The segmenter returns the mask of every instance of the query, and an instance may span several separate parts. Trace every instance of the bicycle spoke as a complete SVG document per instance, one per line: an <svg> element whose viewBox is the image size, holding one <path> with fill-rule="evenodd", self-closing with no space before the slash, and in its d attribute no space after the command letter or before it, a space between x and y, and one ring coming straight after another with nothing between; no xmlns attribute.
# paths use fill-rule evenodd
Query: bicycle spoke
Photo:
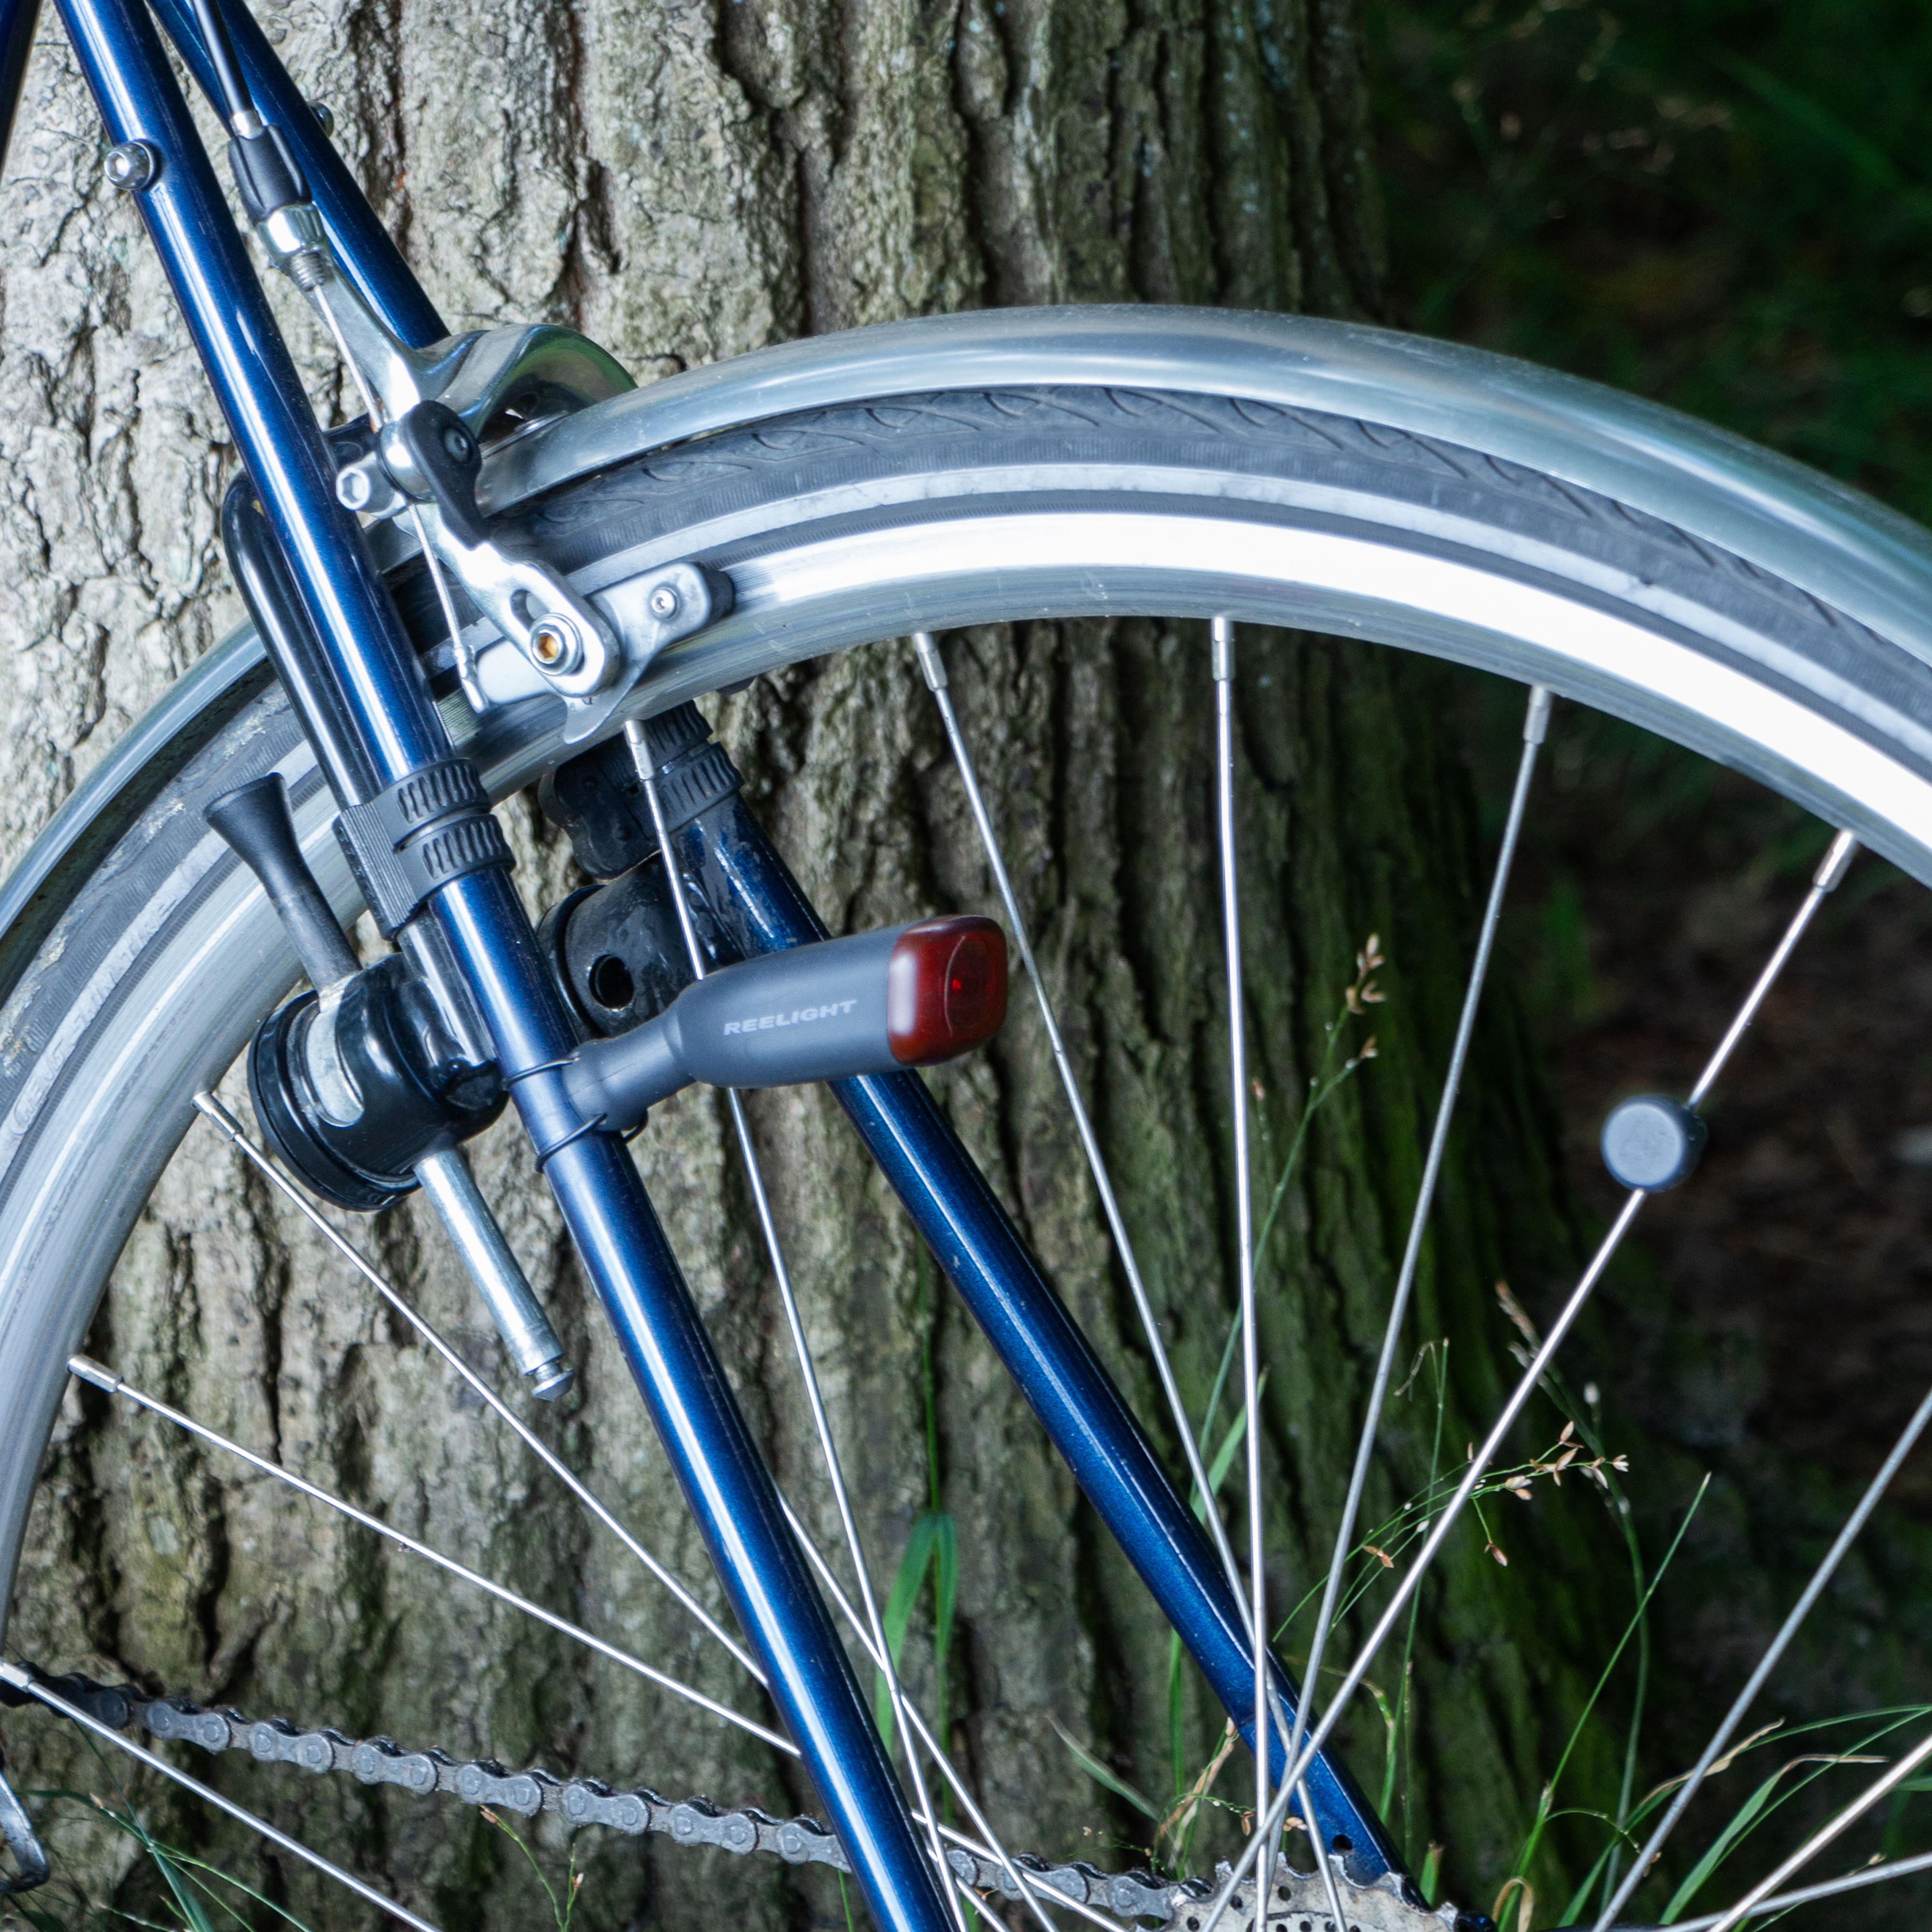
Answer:
<svg viewBox="0 0 1932 1932"><path fill-rule="evenodd" d="M997 1858L1046 1931L1054 1931L1042 1911L1042 1901L1071 1908L1117 1932L1118 1924L1057 1892L1040 1892L1016 1863L986 1822L966 1782L938 1744L916 1707L908 1701L906 1708L912 1726L986 1842L980 1845L941 1823L938 1828L950 1840L976 1854ZM795 1538L833 1603L877 1668L886 1652L875 1644L824 1557L789 1502L781 1493L781 1502Z"/></svg>
<svg viewBox="0 0 1932 1932"><path fill-rule="evenodd" d="M982 848L1042 1019L1051 1052L1183 1451L1196 1492L1202 1500L1204 1520L1252 1642L1253 1628L1241 1576L1225 1527L1214 1505L1208 1474L1102 1153L1100 1150L988 811L962 724L952 700L946 668L932 633L916 631L910 638L926 682L934 699ZM1342 1910L1331 1872L1324 1858L1318 1861L1338 1924ZM1286 1736L1288 1730L1279 1696L1269 1685L1276 1725ZM1314 1814L1303 1790L1303 1814L1312 1822Z"/></svg>
<svg viewBox="0 0 1932 1932"><path fill-rule="evenodd" d="M1550 715L1551 694L1546 688L1531 688L1522 730L1522 748L1498 856L1403 1252L1304 1676L1304 1694L1297 1712L1288 1753L1290 1760L1298 1756L1341 1592L1360 1508L1436 1187L1538 758Z"/></svg>
<svg viewBox="0 0 1932 1932"><path fill-rule="evenodd" d="M790 1756L799 1756L797 1748L788 1739L444 1554L124 1381L106 1366L82 1355L75 1355L68 1363L70 1374L112 1396L122 1396L340 1514L353 1522L474 1586L652 1682Z"/></svg>
<svg viewBox="0 0 1932 1932"><path fill-rule="evenodd" d="M880 1669L904 1744L908 1772L914 1790L916 1813L927 1824L929 1848L939 1871L957 1932L968 1930L938 1836L937 1814L932 1805L907 1714L909 1706L887 1643L802 1318L740 1094L729 1089L728 1100L744 1166L789 1330L822 1459L832 1490ZM624 731L644 791L694 976L701 982L707 970L685 896L643 726L627 723Z"/></svg>
<svg viewBox="0 0 1932 1932"><path fill-rule="evenodd" d="M31 1675L10 1662L0 1660L0 1680L103 1738L233 1818L272 1843L305 1862L376 1907L382 1913L421 1932L437 1932L439 1929L326 1858L158 1756L139 1746L106 1724L58 1695Z"/></svg>
<svg viewBox="0 0 1932 1932"><path fill-rule="evenodd" d="M1932 1735L1929 1735L1881 1778L1876 1780L1760 1883L1714 1921L1710 1932L1730 1932L1746 1918L1754 1916L1780 1885L1900 1784L1932 1754Z"/></svg>
<svg viewBox="0 0 1932 1932"><path fill-rule="evenodd" d="M1799 1906L1900 1879L1932 1872L1932 1852L1868 1865L1842 1876L1765 1898L1753 1908L1752 1916L1761 1916L1790 1910ZM1695 1918L1673 1922L1672 1932L1714 1932L1726 1917L1721 1911ZM1614 1932L1651 1932L1651 1928L1619 1928ZM1581 1932L1581 1928L1559 1928L1559 1932Z"/></svg>
<svg viewBox="0 0 1932 1932"><path fill-rule="evenodd" d="M1592 1932L1608 1932L1616 1913L1628 1901L1711 1771L1904 1462L1932 1420L1932 1390L1929 1389L1810 1580L1628 1872L1594 1922Z"/></svg>
<svg viewBox="0 0 1932 1932"><path fill-rule="evenodd" d="M634 1537L614 1514L463 1359L451 1344L325 1218L311 1200L250 1138L241 1124L214 1094L205 1090L195 1096L195 1105L264 1178L298 1210L544 1464L584 1506L761 1686L766 1680L755 1659L704 1609L686 1586Z"/></svg>
<svg viewBox="0 0 1932 1932"><path fill-rule="evenodd" d="M1648 1196L1642 1190L1633 1189L1533 1358L1411 1564L1289 1769L1288 1784L1298 1782L1329 1737L1347 1703L1439 1552L1449 1533L1580 1313ZM1824 899L1839 884L1858 848L1852 834L1840 832L1815 870L1810 890L1691 1090L1692 1103L1708 1093ZM1215 1932L1235 1886L1252 1866L1264 1840L1278 1827L1286 1805L1278 1796L1262 1829L1243 1851L1201 1930Z"/></svg>
<svg viewBox="0 0 1932 1932"><path fill-rule="evenodd" d="M1104 1158L1058 1022L1055 1009L1046 985L950 692L946 669L931 633L914 632L911 638L922 674L936 703L985 853L1044 1024L1052 1056L1196 1492L1202 1500L1205 1522L1235 1600L1244 1598L1243 1582L1227 1533L1214 1502L1205 1466Z"/></svg>
<svg viewBox="0 0 1932 1932"><path fill-rule="evenodd" d="M1233 1153L1246 1442L1249 1551L1249 1621L1254 1675L1255 1816L1258 1822L1270 1816L1270 1724L1264 1553L1264 1523L1258 1407L1259 1358L1250 1164L1248 1099L1234 774L1232 694L1234 624L1217 616L1211 622L1211 668L1216 697L1216 796L1221 863L1221 894L1226 956L1233 1128ZM1264 1900L1272 1880L1272 1842L1261 1846L1258 1885ZM1292 1788L1299 1780L1292 1772L1285 1784Z"/></svg>

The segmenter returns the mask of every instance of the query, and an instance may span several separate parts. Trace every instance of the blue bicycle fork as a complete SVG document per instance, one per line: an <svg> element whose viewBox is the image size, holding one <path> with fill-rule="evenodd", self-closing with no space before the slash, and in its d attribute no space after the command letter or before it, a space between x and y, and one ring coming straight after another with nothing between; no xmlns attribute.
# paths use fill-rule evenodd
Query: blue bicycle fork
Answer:
<svg viewBox="0 0 1932 1932"><path fill-rule="evenodd" d="M838 1636L784 1520L777 1496L657 1219L622 1144L577 1115L559 1070L576 1046L568 1016L539 962L526 916L502 871L480 870L440 887L428 903L484 1018L526 1129L788 1726L884 1932L944 1932L952 1921ZM334 468L221 190L140 0L58 0L68 35L113 143L148 142L160 164L138 197L145 219L297 593L310 642L282 646L276 666L345 808L454 755L395 608L355 520L335 500ZM1232 1712L1251 1707L1252 1666L1234 1604L1197 1529L1108 1380L916 1077L846 1082L839 1094L861 1133L1106 1520ZM266 43L238 10L232 31L262 104L292 137L343 266L399 336L420 345L441 332L440 321L328 146ZM775 854L734 802L704 857L722 870L764 950L816 938L822 929ZM1314 1806L1325 1834L1349 1843L1364 1877L1393 1862L1374 1816L1346 1775L1324 1760L1310 1772ZM0 0L0 116L10 116L34 17L32 0ZM156 0L191 70L208 67L178 0Z"/></svg>
<svg viewBox="0 0 1932 1932"><path fill-rule="evenodd" d="M1115 1385L919 1076L909 1072L841 1081L832 1089L875 1161L1005 1364L1087 1496L1142 1577L1252 1748L1253 1660L1240 1610L1204 1538ZM735 795L699 815L678 834L680 863L748 954L809 944L828 936L815 911L749 812ZM1397 1863L1378 1819L1345 1766L1323 1754L1308 1771L1309 1797L1327 1844L1350 1856L1352 1870L1365 1881ZM1295 1685L1276 1664L1274 1672L1291 1718L1298 1701ZM1277 1775L1286 1772L1283 1742L1276 1736L1270 1754Z"/></svg>

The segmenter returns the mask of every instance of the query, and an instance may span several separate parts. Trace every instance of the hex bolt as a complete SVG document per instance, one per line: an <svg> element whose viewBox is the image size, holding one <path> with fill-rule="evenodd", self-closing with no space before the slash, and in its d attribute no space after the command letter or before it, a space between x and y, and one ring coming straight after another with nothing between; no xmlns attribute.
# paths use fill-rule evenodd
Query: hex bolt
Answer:
<svg viewBox="0 0 1932 1932"><path fill-rule="evenodd" d="M568 669L578 654L578 640L574 627L568 621L553 614L540 619L532 628L530 635L530 652L538 664L545 670L562 670Z"/></svg>
<svg viewBox="0 0 1932 1932"><path fill-rule="evenodd" d="M366 470L351 466L338 472L335 490L339 501L346 508L358 512L367 508L374 497L374 482Z"/></svg>
<svg viewBox="0 0 1932 1932"><path fill-rule="evenodd" d="M158 177L162 166L159 149L146 141L134 140L118 145L110 150L105 159L104 170L109 183L118 188L130 193L146 190Z"/></svg>
<svg viewBox="0 0 1932 1932"><path fill-rule="evenodd" d="M655 587L649 595L648 604L651 614L661 620L667 620L675 616L680 608L680 601L676 591L668 583Z"/></svg>
<svg viewBox="0 0 1932 1932"><path fill-rule="evenodd" d="M442 438L444 449L452 461L466 464L470 458L472 446L468 432L459 424L449 424L444 428Z"/></svg>

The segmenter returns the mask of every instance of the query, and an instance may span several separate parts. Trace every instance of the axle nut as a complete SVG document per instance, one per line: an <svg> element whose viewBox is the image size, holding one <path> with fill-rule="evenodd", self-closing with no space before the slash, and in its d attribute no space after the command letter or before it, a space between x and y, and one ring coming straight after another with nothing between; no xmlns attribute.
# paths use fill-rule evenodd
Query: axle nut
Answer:
<svg viewBox="0 0 1932 1932"><path fill-rule="evenodd" d="M1612 1111L1601 1131L1600 1149L1604 1163L1612 1178L1624 1187L1648 1192L1662 1192L1678 1186L1694 1172L1706 1142L1705 1122L1684 1105L1664 1095L1642 1095L1626 1100Z"/></svg>
<svg viewBox="0 0 1932 1932"><path fill-rule="evenodd" d="M134 140L111 148L105 158L104 171L110 184L126 192L140 192L150 187L158 177L162 166L160 152L152 142Z"/></svg>

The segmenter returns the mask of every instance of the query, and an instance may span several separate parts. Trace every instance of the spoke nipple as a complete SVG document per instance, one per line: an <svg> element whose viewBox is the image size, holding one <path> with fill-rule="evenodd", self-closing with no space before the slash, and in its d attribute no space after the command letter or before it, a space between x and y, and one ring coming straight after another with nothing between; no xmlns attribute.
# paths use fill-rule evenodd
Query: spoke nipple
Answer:
<svg viewBox="0 0 1932 1932"><path fill-rule="evenodd" d="M1851 832L1840 831L1828 849L1814 875L1814 889L1823 892L1832 892L1841 883L1858 850L1858 842Z"/></svg>
<svg viewBox="0 0 1932 1932"><path fill-rule="evenodd" d="M1706 1142L1706 1124L1689 1108L1668 1096L1653 1094L1635 1096L1621 1103L1606 1118L1600 1136L1600 1150L1606 1170L1622 1186L1648 1193L1666 1191L1682 1184L1694 1171Z"/></svg>
<svg viewBox="0 0 1932 1932"><path fill-rule="evenodd" d="M1234 624L1232 619L1218 616L1211 620L1212 674L1214 682L1222 682L1232 680Z"/></svg>
<svg viewBox="0 0 1932 1932"><path fill-rule="evenodd" d="M70 1358L68 1366L70 1373L76 1378L110 1394L118 1393L122 1386L120 1378L103 1365L83 1355L77 1354Z"/></svg>
<svg viewBox="0 0 1932 1932"><path fill-rule="evenodd" d="M932 633L920 630L911 634L911 639L923 675L929 688L936 692L946 689L948 680L946 667Z"/></svg>

